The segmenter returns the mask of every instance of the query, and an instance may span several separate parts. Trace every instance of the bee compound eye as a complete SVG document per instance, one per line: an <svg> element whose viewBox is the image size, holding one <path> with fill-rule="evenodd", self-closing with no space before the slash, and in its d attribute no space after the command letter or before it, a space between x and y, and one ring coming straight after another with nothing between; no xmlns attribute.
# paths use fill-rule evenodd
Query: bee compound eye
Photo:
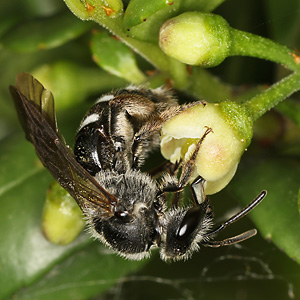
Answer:
<svg viewBox="0 0 300 300"><path fill-rule="evenodd" d="M115 217L119 220L125 223L129 222L131 219L131 217L128 211L124 210L118 210L120 211L116 211L114 214Z"/></svg>
<svg viewBox="0 0 300 300"><path fill-rule="evenodd" d="M178 240L184 240L188 238L195 230L199 225L201 220L202 220L204 213L200 205L196 205L188 210L185 215L177 231L176 236Z"/></svg>

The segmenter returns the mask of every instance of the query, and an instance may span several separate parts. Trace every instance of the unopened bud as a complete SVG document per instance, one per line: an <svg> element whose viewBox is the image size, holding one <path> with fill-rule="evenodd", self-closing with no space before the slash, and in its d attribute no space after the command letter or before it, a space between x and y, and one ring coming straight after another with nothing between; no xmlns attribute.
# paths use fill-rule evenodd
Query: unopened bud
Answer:
<svg viewBox="0 0 300 300"><path fill-rule="evenodd" d="M159 44L162 50L168 55L184 63L192 65L197 65L205 67L212 67L221 63L229 54L231 44L230 33L230 28L226 20L220 16L208 13L192 12L186 12L165 22L160 29L159 40Z"/></svg>
<svg viewBox="0 0 300 300"><path fill-rule="evenodd" d="M42 219L42 230L46 238L51 242L55 244L65 245L70 243L80 234L84 227L85 223L82 212L73 198L56 182L55 182L49 189L44 207Z"/></svg>

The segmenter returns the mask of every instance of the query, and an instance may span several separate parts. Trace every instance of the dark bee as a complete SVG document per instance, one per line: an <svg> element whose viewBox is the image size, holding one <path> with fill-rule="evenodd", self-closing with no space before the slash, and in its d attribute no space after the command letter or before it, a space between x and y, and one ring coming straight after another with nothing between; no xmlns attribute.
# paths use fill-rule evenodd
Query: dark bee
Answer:
<svg viewBox="0 0 300 300"><path fill-rule="evenodd" d="M93 106L81 123L75 140L74 155L57 128L53 95L29 74L21 73L17 76L16 87L10 87L19 118L27 138L34 146L41 161L54 177L71 195L85 214L91 234L122 256L132 259L141 259L148 256L151 247L160 247L162 260L178 260L187 258L202 245L216 247L237 243L257 234L255 229L243 233L237 236L221 241L214 241L215 234L245 215L263 200L266 194L265 190L243 210L215 229L212 229L213 221L212 210L204 193L205 180L199 177L191 184L193 195L193 203L187 207L179 208L177 201L173 201L169 209L165 202L165 192L172 192L177 194L184 188L190 179L193 169L194 161L202 141L210 131L209 129L200 141L189 161L182 166L179 180L172 174L177 172L178 166L165 165L164 170L168 172L158 180L154 180L150 175L139 170L150 151L158 145L159 131L163 123L189 106L179 106L170 93L163 89L149 90L130 87L102 97Z"/></svg>
<svg viewBox="0 0 300 300"><path fill-rule="evenodd" d="M162 89L153 90L139 89L131 87L101 97L89 111L82 121L75 139L74 150L75 158L82 167L90 173L105 190L115 196L118 200L112 210L113 215L109 218L103 218L101 211L93 209L83 210L89 221L89 227L92 235L120 253L133 258L142 258L149 254L150 247L159 244L161 232L159 217L162 204L159 204L158 187L155 181L148 175L141 173L140 167L148 153L159 144L158 130L164 121L182 110L173 98L171 94ZM150 130L148 124L152 124Z"/></svg>

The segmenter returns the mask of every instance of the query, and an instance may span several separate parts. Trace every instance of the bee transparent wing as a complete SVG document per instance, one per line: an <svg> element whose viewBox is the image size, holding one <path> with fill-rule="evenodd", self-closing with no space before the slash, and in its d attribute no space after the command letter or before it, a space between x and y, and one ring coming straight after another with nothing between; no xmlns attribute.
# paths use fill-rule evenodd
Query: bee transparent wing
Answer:
<svg viewBox="0 0 300 300"><path fill-rule="evenodd" d="M26 138L31 141L28 135L27 124L26 120L23 113L22 106L19 105L19 95L17 94L22 94L22 97L36 104L34 105L43 116L54 131L58 134L58 129L56 119L54 104L54 99L52 93L44 88L42 84L31 75L27 73L23 72L18 74L16 78L15 91L12 91L13 87L10 87L11 92L14 99L15 104L19 119L24 130L26 134Z"/></svg>
<svg viewBox="0 0 300 300"><path fill-rule="evenodd" d="M98 184L98 182L86 171L82 167L76 160L70 148L67 146L63 137L59 132L56 122L54 103L52 93L48 91L35 79L30 74L24 73L19 73L16 82L16 87L11 86L10 89L21 124L25 132L27 138L34 146L37 154L43 164L64 189L66 189L77 202L81 209L89 205L93 205L94 207L99 209L104 217L109 217L113 215L112 209L118 200Z"/></svg>

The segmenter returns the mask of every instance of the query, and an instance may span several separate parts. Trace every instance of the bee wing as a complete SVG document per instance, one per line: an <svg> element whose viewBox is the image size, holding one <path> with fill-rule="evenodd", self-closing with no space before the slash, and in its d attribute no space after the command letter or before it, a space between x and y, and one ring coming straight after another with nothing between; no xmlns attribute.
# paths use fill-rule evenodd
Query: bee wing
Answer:
<svg viewBox="0 0 300 300"><path fill-rule="evenodd" d="M53 96L51 92L46 90L41 84L29 74L25 73L17 74L16 87L11 86L10 89L21 124L25 132L26 137L34 146L37 154L43 164L64 189L66 189L82 209L91 203L95 207L100 209L103 216L109 217L113 215L112 208L118 201L115 196L107 192L76 160L69 146L67 146L63 137L60 133L57 126L55 112Z"/></svg>

